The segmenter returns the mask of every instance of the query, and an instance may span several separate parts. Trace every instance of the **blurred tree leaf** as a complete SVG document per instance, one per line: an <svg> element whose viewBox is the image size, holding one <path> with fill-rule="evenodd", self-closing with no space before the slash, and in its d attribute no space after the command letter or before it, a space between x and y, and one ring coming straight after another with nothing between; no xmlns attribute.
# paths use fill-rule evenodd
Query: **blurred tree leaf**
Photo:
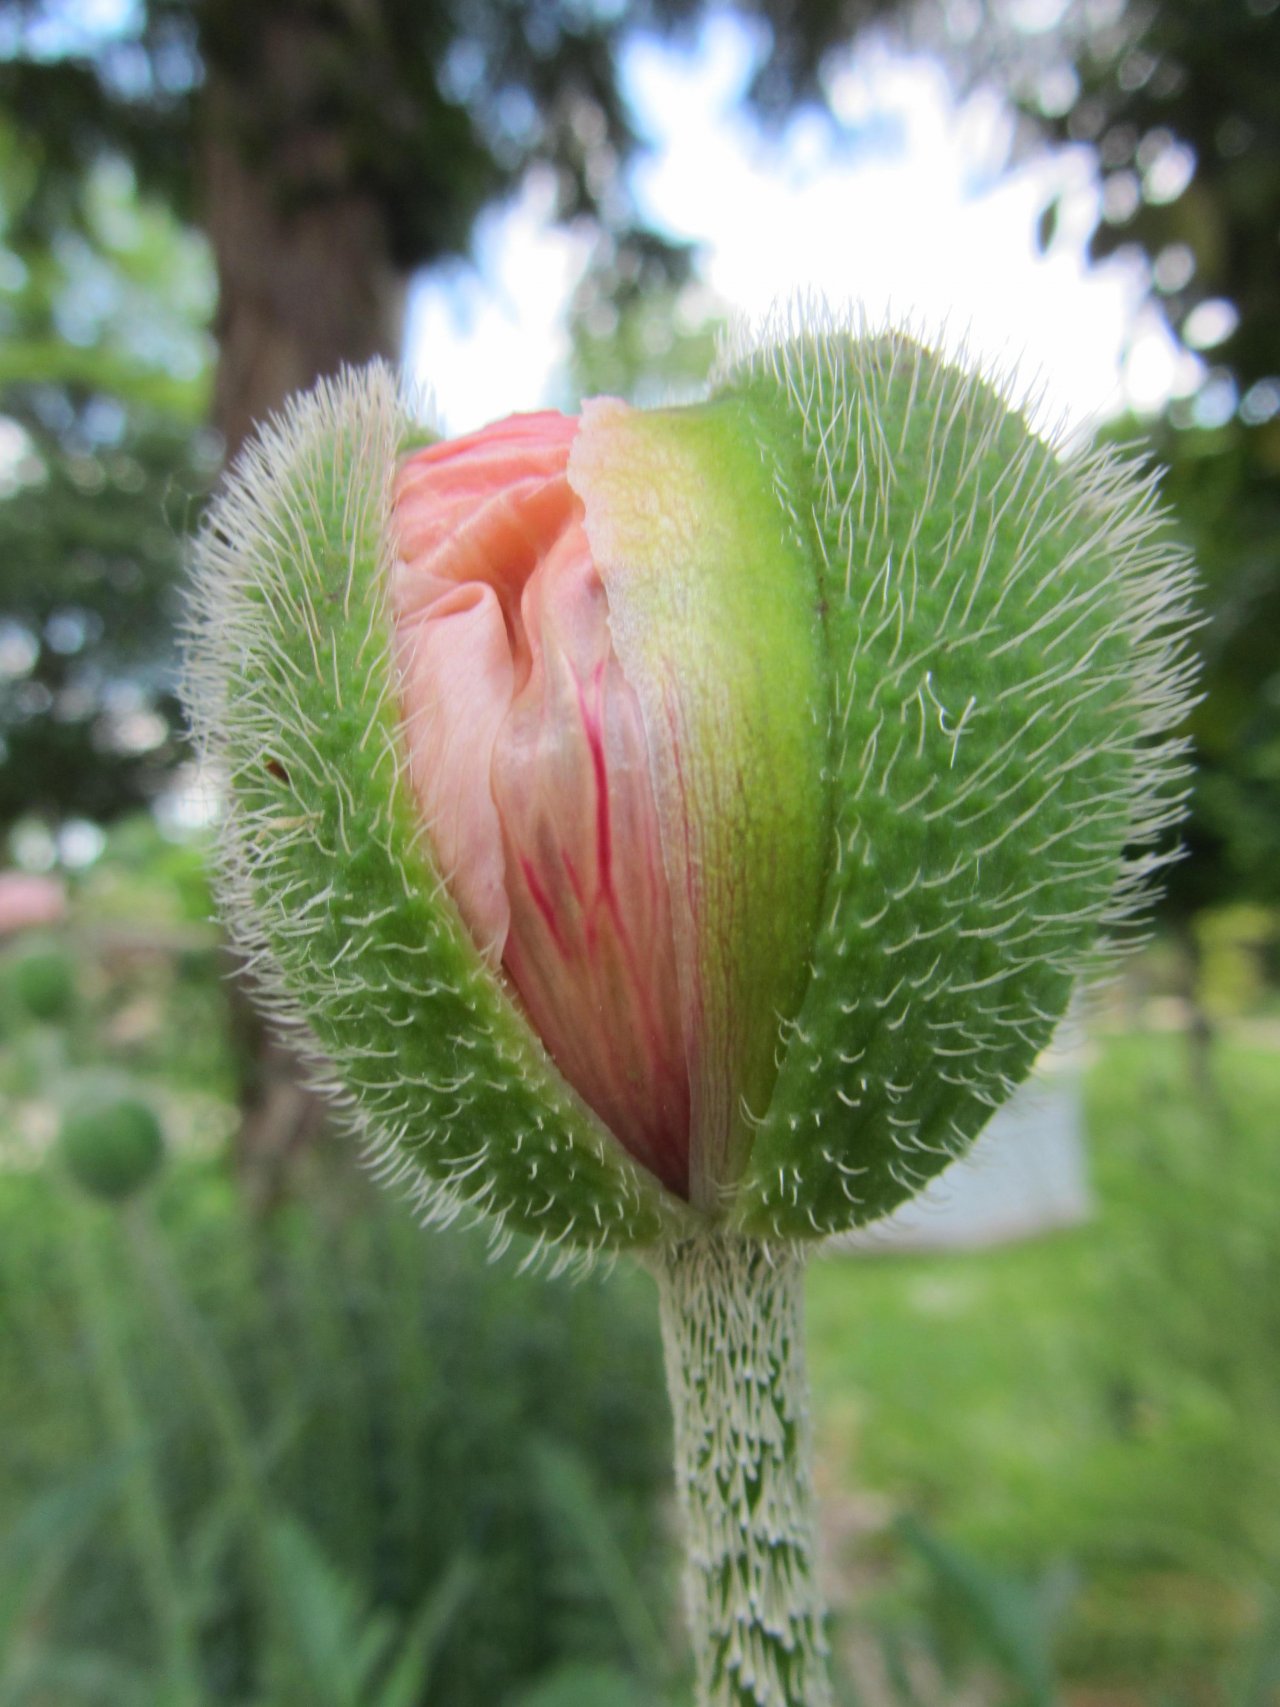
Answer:
<svg viewBox="0 0 1280 1707"><path fill-rule="evenodd" d="M179 750L172 649L185 536L218 467L220 446L199 424L207 406L211 344L204 327L213 295L205 246L160 206L140 199L129 167L117 159L97 159L78 186L77 211L50 245L24 237L35 178L19 137L0 124L0 210L0 323L6 335L0 356L0 825L34 810L54 822L70 814L105 819L149 800L168 777Z"/></svg>
<svg viewBox="0 0 1280 1707"><path fill-rule="evenodd" d="M1194 397L1173 400L1159 422L1138 428L1168 471L1163 491L1201 567L1206 625L1198 638L1204 699L1191 720L1198 774L1184 840L1191 857L1169 874L1168 905L1178 915L1238 895L1273 902L1280 896L1274 850L1280 843L1280 218L1280 39L1274 0L1132 0L1114 5L1070 4L1040 27L1008 0L984 0L984 29L955 50L971 76L994 75L1011 91L1039 138L1092 147L1101 181L1100 212L1090 251L1099 260L1125 251L1146 258L1151 298L1185 348L1202 362L1202 383ZM1056 211L1051 204L1041 220L1041 246L1053 242Z"/></svg>
<svg viewBox="0 0 1280 1707"><path fill-rule="evenodd" d="M416 1707L427 1698L426 1692L437 1653L474 1584L479 1568L466 1556L456 1559L440 1581L430 1587L417 1612L408 1622L388 1671L379 1684L372 1707Z"/></svg>
<svg viewBox="0 0 1280 1707"><path fill-rule="evenodd" d="M1197 637L1204 697L1190 718L1197 762L1191 816L1184 833L1190 858L1169 871L1169 903L1183 913L1244 895L1269 904L1280 902L1280 870L1274 852L1280 845L1280 421L1253 428L1233 419L1218 429L1179 428L1166 420L1150 431L1156 455L1167 467L1163 490L1200 570L1205 625Z"/></svg>
<svg viewBox="0 0 1280 1707"><path fill-rule="evenodd" d="M1280 373L1276 235L1280 225L1280 37L1271 0L1159 0L1141 5L1131 2L1119 8L1070 5L1058 29L1042 33L1040 53L1013 63L1015 90L1042 130L1059 141L1085 142L1096 149L1102 180L1102 218L1093 236L1092 253L1100 259L1134 245L1150 259L1155 296L1174 331L1232 375L1240 392ZM1206 346L1196 336L1196 306L1213 301L1231 304L1237 323ZM1045 74L1068 58L1077 91L1065 109L1055 97L1061 81Z"/></svg>
<svg viewBox="0 0 1280 1707"><path fill-rule="evenodd" d="M569 366L570 407L579 407L582 398L601 395L620 396L640 406L661 406L702 392L715 353L716 341L727 315L706 289L693 281L678 286L667 283L631 291L620 290L612 262L599 271L589 270L578 289L570 313L571 352Z"/></svg>
<svg viewBox="0 0 1280 1707"><path fill-rule="evenodd" d="M24 1641L24 1625L36 1625L46 1598L51 1595L88 1532L116 1500L130 1467L126 1453L108 1453L37 1496L0 1541L0 1707L21 1692L15 1680L30 1681Z"/></svg>

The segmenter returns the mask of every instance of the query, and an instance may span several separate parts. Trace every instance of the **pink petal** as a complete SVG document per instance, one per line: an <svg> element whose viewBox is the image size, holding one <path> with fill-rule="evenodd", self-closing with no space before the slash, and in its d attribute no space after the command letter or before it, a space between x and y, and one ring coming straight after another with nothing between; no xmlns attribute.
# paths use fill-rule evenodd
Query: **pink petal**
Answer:
<svg viewBox="0 0 1280 1707"><path fill-rule="evenodd" d="M634 1155L675 1191L688 1194L689 1078L683 1043L670 903L642 718L613 648L605 595L565 473L577 421L546 414L512 418L469 438L431 447L407 460L397 481L395 518L400 554L393 594L411 775L438 861L477 943L504 965L536 1029L567 1079Z"/></svg>

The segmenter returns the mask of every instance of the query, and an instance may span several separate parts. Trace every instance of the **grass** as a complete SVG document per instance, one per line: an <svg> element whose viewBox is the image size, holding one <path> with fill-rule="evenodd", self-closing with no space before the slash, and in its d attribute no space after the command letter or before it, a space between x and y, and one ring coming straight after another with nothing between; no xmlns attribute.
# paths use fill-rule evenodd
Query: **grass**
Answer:
<svg viewBox="0 0 1280 1707"><path fill-rule="evenodd" d="M135 1593L119 1507L145 1450L151 1457L215 1700L248 1700L246 1613L235 1538L249 1500L232 1498L224 1463L240 1432L251 1443L278 1547L326 1617L280 1608L292 1632L396 1614L409 1647L473 1555L503 1564L458 1612L433 1661L442 1700L492 1699L497 1707L626 1707L634 1695L665 1700L684 1648L663 1601L666 1422L651 1288L629 1269L577 1293L487 1268L475 1244L422 1236L400 1204L372 1195L345 1151L300 1174L292 1206L266 1228L245 1230L223 1161L236 1073L197 854L166 850L136 830L88 877L71 932L0 957L0 1704L144 1703L136 1688L62 1679L42 1694L15 1685L13 1629L38 1660L109 1649L117 1665L146 1666L154 1648ZM1248 1692L1239 1681L1280 1662L1254 1653L1280 1604L1280 1057L1274 1006L1252 1002L1252 1019L1225 1029L1212 1058L1218 1095L1208 1099L1180 1034L1127 1031L1100 1038L1084 1089L1097 1212L1085 1226L1016 1246L951 1256L826 1256L812 1265L808 1304L819 1478L837 1641L857 1707L1277 1707L1274 1683ZM145 1422L143 1447L105 1438L86 1283L77 1277L65 1204L39 1158L65 1102L124 1085L153 1102L181 1154L149 1200L155 1230L244 1412L217 1424L182 1332L143 1271L127 1226L97 1217L108 1321ZM71 963L36 967L45 1017L32 1017L26 956L52 949ZM470 1621L486 1596L487 1638Z"/></svg>
<svg viewBox="0 0 1280 1707"><path fill-rule="evenodd" d="M1225 1041L1214 1058L1227 1119L1213 1117L1191 1086L1183 1040L1174 1034L1107 1037L1086 1085L1097 1213L1087 1226L1023 1245L964 1255L825 1259L814 1266L809 1287L810 1352L821 1466L837 1531L837 1567L874 1617L893 1620L921 1589L920 1573L889 1520L906 1510L991 1567L1031 1578L1057 1563L1072 1592L1058 1639L1058 1667L1068 1684L1123 1690L1091 1701L1212 1701L1243 1640L1260 1627L1280 1577L1280 1156L1275 1140L1280 1096L1280 1052Z"/></svg>
<svg viewBox="0 0 1280 1707"><path fill-rule="evenodd" d="M669 1658L641 1620L665 1618L667 1444L654 1309L640 1275L571 1287L487 1265L481 1240L422 1233L404 1207L335 1158L310 1180L307 1203L250 1225L224 1172L209 1162L174 1163L150 1193L119 1210L88 1202L46 1171L0 1174L0 1688L1 1707L416 1707L426 1700L514 1707L525 1688L545 1689L569 1663L645 1678L654 1700Z"/></svg>

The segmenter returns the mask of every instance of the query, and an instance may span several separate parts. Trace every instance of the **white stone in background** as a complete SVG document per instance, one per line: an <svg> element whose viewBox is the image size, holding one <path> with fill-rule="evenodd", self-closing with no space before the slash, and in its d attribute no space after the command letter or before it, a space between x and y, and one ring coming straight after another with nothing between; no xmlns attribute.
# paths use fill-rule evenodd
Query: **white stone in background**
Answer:
<svg viewBox="0 0 1280 1707"><path fill-rule="evenodd" d="M1078 1015L1066 1018L1028 1080L999 1112L966 1156L947 1169L927 1190L881 1223L833 1241L830 1248L860 1253L964 1250L1020 1240L1087 1221L1093 1208L1086 1158L1082 1082L1086 1046Z"/></svg>

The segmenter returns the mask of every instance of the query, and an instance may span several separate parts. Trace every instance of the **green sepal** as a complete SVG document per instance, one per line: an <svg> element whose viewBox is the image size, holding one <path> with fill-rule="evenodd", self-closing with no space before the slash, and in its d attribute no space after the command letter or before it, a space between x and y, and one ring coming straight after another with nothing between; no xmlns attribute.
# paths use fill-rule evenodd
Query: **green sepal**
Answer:
<svg viewBox="0 0 1280 1707"><path fill-rule="evenodd" d="M1186 706L1186 565L1167 540L1147 482L1107 455L1064 456L1035 434L1001 389L900 334L866 335L833 329L760 345L730 364L715 393L750 405L779 466L795 471L786 509L808 519L810 548L818 566L832 675L827 749L833 804L824 893L805 999L787 1030L786 1054L734 1206L733 1224L760 1237L820 1237L877 1219L918 1191L968 1145L1046 1045L1078 979L1095 971L1110 947L1104 932L1128 920L1154 859L1141 848L1179 815L1180 744L1167 738Z"/></svg>
<svg viewBox="0 0 1280 1707"><path fill-rule="evenodd" d="M543 1247L601 1248L651 1243L689 1224L689 1213L631 1158L566 1083L466 928L435 867L408 779L393 659L390 609L392 479L405 443L419 442L387 370L374 368L323 386L295 402L242 459L203 533L197 556L187 688L198 737L227 782L220 890L237 936L256 961L278 1016L308 1033L353 1115L391 1172L406 1172L439 1218L467 1207L486 1214L498 1228L532 1234Z"/></svg>
<svg viewBox="0 0 1280 1707"><path fill-rule="evenodd" d="M750 1155L755 1123L770 1104L780 1051L780 1026L794 1015L806 986L830 832L829 780L825 769L829 671L816 568L801 518L786 508L787 479L749 403L731 398L708 404L640 412L607 399L586 406L569 464L570 481L584 502L586 531L608 599L613 645L642 709L670 891L691 1084L690 1193L692 1203L714 1217L721 1213Z"/></svg>

